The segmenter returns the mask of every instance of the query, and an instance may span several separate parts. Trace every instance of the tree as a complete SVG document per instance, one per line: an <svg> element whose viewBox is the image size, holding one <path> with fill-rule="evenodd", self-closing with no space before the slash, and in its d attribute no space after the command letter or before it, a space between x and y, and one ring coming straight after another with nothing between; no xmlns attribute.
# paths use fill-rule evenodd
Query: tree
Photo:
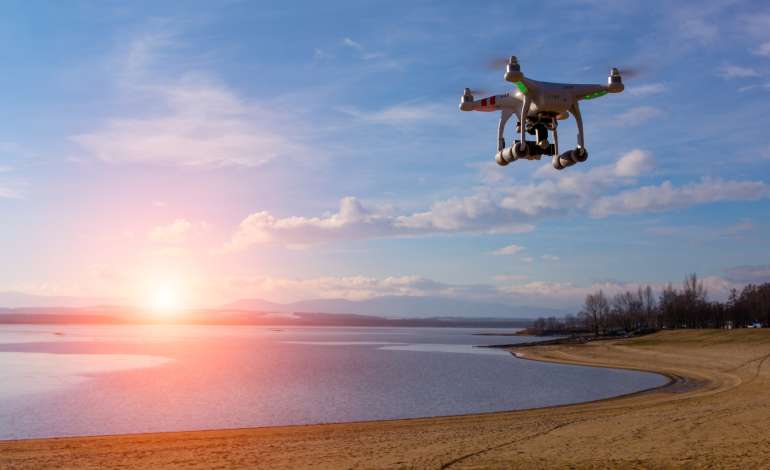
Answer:
<svg viewBox="0 0 770 470"><path fill-rule="evenodd" d="M695 273L686 276L680 290L669 284L663 288L656 301L652 286L638 287L635 292L629 291L615 294L610 302L601 290L586 296L584 305L577 317L569 316L562 320L554 319L542 320L542 326L558 324L562 331L575 331L580 329L578 323L597 336L613 329L632 331L641 329L672 328L722 328L728 323L737 328L744 327L758 323L766 327L770 327L770 283L758 285L748 284L741 290L733 289L726 303L708 301L708 291Z"/></svg>
<svg viewBox="0 0 770 470"><path fill-rule="evenodd" d="M600 329L603 333L606 329L610 309L607 299L604 294L600 289L596 294L590 294L586 296L584 307L580 314L583 319L587 330L594 331L594 335L599 335Z"/></svg>

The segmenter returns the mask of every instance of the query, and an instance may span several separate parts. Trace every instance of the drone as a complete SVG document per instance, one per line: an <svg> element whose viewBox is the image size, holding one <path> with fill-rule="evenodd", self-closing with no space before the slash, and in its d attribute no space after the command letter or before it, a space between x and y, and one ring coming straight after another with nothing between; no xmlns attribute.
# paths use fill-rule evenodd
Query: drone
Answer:
<svg viewBox="0 0 770 470"><path fill-rule="evenodd" d="M460 111L478 111L487 112L502 111L498 129L498 150L494 159L499 165L504 166L519 159L540 160L543 155L552 156L552 164L555 169L562 170L577 163L585 162L589 156L584 143L583 123L580 111L579 101L597 98L610 93L621 93L624 89L620 71L616 68L612 68L606 85L594 84L568 84L537 81L526 77L522 73L516 56L511 56L506 65L505 80L514 84L516 89L506 94L492 96L475 101L471 89L465 88L460 104ZM557 131L558 121L567 119L571 112L577 123L577 148L559 154L558 132ZM506 147L504 136L505 125L514 113L517 117L517 131L519 138L510 147ZM534 141L526 141L526 134L534 136ZM553 135L553 143L549 142L549 130Z"/></svg>

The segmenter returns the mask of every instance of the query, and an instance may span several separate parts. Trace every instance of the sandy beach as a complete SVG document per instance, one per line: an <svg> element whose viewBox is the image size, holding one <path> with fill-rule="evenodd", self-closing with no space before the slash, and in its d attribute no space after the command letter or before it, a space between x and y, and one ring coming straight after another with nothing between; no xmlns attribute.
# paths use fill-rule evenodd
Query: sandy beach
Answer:
<svg viewBox="0 0 770 470"><path fill-rule="evenodd" d="M583 345L542 346L512 350L527 359L651 371L671 377L670 386L598 402L512 412L377 422L98 437L68 438L0 442L0 469L82 469L115 468L129 469L288 468L633 468L770 468L770 330L696 331L667 331L639 338L596 342Z"/></svg>

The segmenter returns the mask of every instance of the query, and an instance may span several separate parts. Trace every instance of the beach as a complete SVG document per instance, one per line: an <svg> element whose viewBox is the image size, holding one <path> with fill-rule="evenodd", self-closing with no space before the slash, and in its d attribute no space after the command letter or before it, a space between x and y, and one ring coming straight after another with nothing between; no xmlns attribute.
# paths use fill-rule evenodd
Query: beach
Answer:
<svg viewBox="0 0 770 470"><path fill-rule="evenodd" d="M588 403L520 411L389 421L209 431L47 439L0 442L0 469L122 468L127 469L164 468L476 468L770 468L770 330L691 330L667 331L636 338L600 341L577 345L553 345L511 349L523 359L657 372L670 378L670 385L630 395Z"/></svg>

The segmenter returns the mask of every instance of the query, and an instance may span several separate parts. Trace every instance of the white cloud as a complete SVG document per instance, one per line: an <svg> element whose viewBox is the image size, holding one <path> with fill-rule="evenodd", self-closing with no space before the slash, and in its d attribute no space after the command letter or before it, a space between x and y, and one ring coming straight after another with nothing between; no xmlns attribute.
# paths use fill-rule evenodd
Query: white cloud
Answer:
<svg viewBox="0 0 770 470"><path fill-rule="evenodd" d="M764 39L768 38L770 30L770 13L762 13L755 11L751 15L745 16L743 18L744 25L741 25L747 32L755 37Z"/></svg>
<svg viewBox="0 0 770 470"><path fill-rule="evenodd" d="M282 300L333 299L362 300L385 296L410 296L415 297L432 296L477 298L496 294L494 287L486 285L461 285L445 283L419 276L405 275L380 278L365 276L350 276L336 277L330 276L302 279L291 279L269 276L231 279L224 288L234 297L245 297L256 296Z"/></svg>
<svg viewBox="0 0 770 470"><path fill-rule="evenodd" d="M688 231L690 227L678 226L653 226L645 229L645 233L653 235L662 236L668 236L682 234Z"/></svg>
<svg viewBox="0 0 770 470"><path fill-rule="evenodd" d="M342 41L342 44L358 51L363 51L364 47L358 42L348 37L344 37Z"/></svg>
<svg viewBox="0 0 770 470"><path fill-rule="evenodd" d="M22 199L22 194L20 191L9 186L4 186L0 181L0 198L11 199Z"/></svg>
<svg viewBox="0 0 770 470"><path fill-rule="evenodd" d="M506 296L513 302L526 305L539 305L551 307L576 308L583 304L586 295L602 290L606 295L611 296L628 291L635 292L640 287L650 286L656 294L660 292L670 283L666 282L625 282L613 281L595 282L588 285L579 285L567 282L532 281L534 282L518 283L498 286L498 292ZM717 276L707 276L699 278L706 289L710 299L722 301L726 300L732 288L741 288L745 282L737 282ZM671 283L675 288L680 288L680 284L675 281Z"/></svg>
<svg viewBox="0 0 770 470"><path fill-rule="evenodd" d="M762 56L765 57L770 57L770 42L765 42L761 44L752 52L756 55Z"/></svg>
<svg viewBox="0 0 770 470"><path fill-rule="evenodd" d="M24 186L22 182L10 177L0 178L0 199L22 199L24 195L21 189ZM9 166L0 166L0 173L10 173L13 169Z"/></svg>
<svg viewBox="0 0 770 470"><path fill-rule="evenodd" d="M754 231L755 226L751 219L744 219L726 227L722 231L722 235L732 236L736 236L746 232Z"/></svg>
<svg viewBox="0 0 770 470"><path fill-rule="evenodd" d="M392 295L420 297L425 296L479 300L514 305L527 305L541 307L577 309L582 305L586 295L601 290L610 296L627 291L634 291L649 284L655 292L660 292L669 282L632 282L606 281L580 285L568 282L526 281L526 275L501 275L495 277L496 284L452 284L414 275L408 275L379 278L361 275L337 277L327 276L318 278L292 279L268 276L232 278L219 288L231 298L261 297L282 301L309 299L337 299L360 300ZM768 272L766 266L732 268L729 272L741 277L741 281L712 276L701 277L710 299L725 300L731 288L740 288L748 280L764 279ZM673 285L678 288L680 283L674 279Z"/></svg>
<svg viewBox="0 0 770 470"><path fill-rule="evenodd" d="M93 157L110 162L136 162L170 164L205 167L226 166L259 166L283 154L301 151L295 143L284 137L269 125L263 111L249 105L241 100L225 87L211 83L183 81L154 91L155 98L165 105L166 110L158 115L138 118L110 118L100 129L70 137Z"/></svg>
<svg viewBox="0 0 770 470"><path fill-rule="evenodd" d="M737 266L726 269L725 272L729 280L737 282L754 283L759 283L770 282L770 265L745 265L741 266Z"/></svg>
<svg viewBox="0 0 770 470"><path fill-rule="evenodd" d="M537 179L546 178L555 178L559 175L555 172L551 162L541 164L532 174L533 178L539 178Z"/></svg>
<svg viewBox="0 0 770 470"><path fill-rule="evenodd" d="M526 222L528 217L522 217L522 210L505 206L506 199L496 200L495 194L482 191L470 196L459 198L451 198L446 200L435 202L429 210L422 212L399 216L395 219L395 226L401 230L427 233L444 232L479 232L502 233L519 233L531 231L534 227Z"/></svg>
<svg viewBox="0 0 770 470"><path fill-rule="evenodd" d="M343 240L423 235L428 234L491 231L509 233L520 233L530 231L534 228L531 224L510 222L511 218L488 198L471 196L466 198L441 201L430 211L408 215L397 215L380 208L368 209L355 197L342 198L338 212L322 217L294 217L278 218L265 211L254 213L243 219L224 251L236 251L257 244L275 242L285 245L299 245L323 243Z"/></svg>
<svg viewBox="0 0 770 470"><path fill-rule="evenodd" d="M647 96L662 93L668 90L667 86L662 83L649 83L651 84L637 85L639 86L632 85L626 87L626 91L633 96Z"/></svg>
<svg viewBox="0 0 770 470"><path fill-rule="evenodd" d="M0 164L0 199L20 199L24 198L24 192L23 190L26 186L25 182L14 175L15 167L8 163L18 159L30 159L35 155L15 142L7 141L0 141L0 156L4 162Z"/></svg>
<svg viewBox="0 0 770 470"><path fill-rule="evenodd" d="M313 56L314 60L316 60L320 61L330 59L334 57L332 54L320 48L316 48L315 47Z"/></svg>
<svg viewBox="0 0 770 470"><path fill-rule="evenodd" d="M492 254L497 255L512 255L520 252L526 248L515 244L510 245L506 246L492 252Z"/></svg>
<svg viewBox="0 0 770 470"><path fill-rule="evenodd" d="M571 283L563 282L534 281L530 282L498 286L498 292L526 304L560 306L571 305L576 306L580 305L588 294L601 290L606 294L611 295L629 290L636 290L639 284L633 283L605 282L582 286Z"/></svg>
<svg viewBox="0 0 770 470"><path fill-rule="evenodd" d="M653 235L670 237L675 236L685 237L690 240L712 240L726 237L739 238L745 233L753 231L755 226L751 219L744 219L726 226L719 225L715 226L711 225L698 225L682 224L674 226L657 225L646 228L645 232Z"/></svg>
<svg viewBox="0 0 770 470"><path fill-rule="evenodd" d="M506 180L507 178L506 172L501 170L500 166L495 163L494 161L486 161L469 163L467 166L478 170L478 177L481 183L485 185L493 185L498 184Z"/></svg>
<svg viewBox="0 0 770 470"><path fill-rule="evenodd" d="M645 171L653 166L653 159L648 152L638 149L634 149L620 157L614 164L594 167L583 172L569 170L557 174L545 181L511 188L500 202L500 206L509 211L529 216L534 219L568 213L572 211L585 209L599 196L615 187L626 185L635 178L643 175Z"/></svg>
<svg viewBox="0 0 770 470"><path fill-rule="evenodd" d="M755 84L743 86L738 88L739 93L740 92L744 92L757 89L770 90L770 83L766 83L764 84Z"/></svg>
<svg viewBox="0 0 770 470"><path fill-rule="evenodd" d="M128 48L116 77L122 93L130 100L144 103L149 111L140 116L110 118L95 129L69 137L91 156L109 162L155 163L199 167L240 166L259 166L281 155L305 151L279 125L281 113L241 98L226 86L198 72L188 73L178 77L165 77L151 74L149 66L170 42L169 35L150 34L139 37ZM294 130L290 135L302 135Z"/></svg>
<svg viewBox="0 0 770 470"><path fill-rule="evenodd" d="M149 231L148 237L151 241L163 243L176 244L183 243L186 239L188 234L193 227L192 223L185 219L177 219L169 224L155 227Z"/></svg>
<svg viewBox="0 0 770 470"><path fill-rule="evenodd" d="M445 107L437 104L429 104L410 102L398 104L377 110L362 110L352 107L346 106L342 106L335 108L339 111L362 121L372 123L385 124L395 126L410 125L422 121L430 121L445 122Z"/></svg>
<svg viewBox="0 0 770 470"><path fill-rule="evenodd" d="M633 178L638 177L650 171L654 168L654 161L649 153L640 149L635 149L623 155L617 162L615 166L615 175L626 178Z"/></svg>
<svg viewBox="0 0 770 470"><path fill-rule="evenodd" d="M718 37L718 29L714 23L703 18L693 17L684 18L680 24L682 34L687 38L692 39L704 45L712 43Z"/></svg>
<svg viewBox="0 0 770 470"><path fill-rule="evenodd" d="M342 41L343 45L356 51L360 54L360 58L366 61L367 60L381 59L386 57L386 53L370 51L360 43L348 37L344 37Z"/></svg>
<svg viewBox="0 0 770 470"><path fill-rule="evenodd" d="M621 282L598 282L587 285L541 281L524 282L526 277L518 275L497 276L498 284L450 284L419 276L407 275L381 278L366 276L323 277L300 279L291 279L269 276L231 279L222 289L231 297L257 297L275 299L282 301L308 299L336 299L361 300L393 295L418 297L429 296L452 298L472 299L516 305L527 305L543 307L578 309L587 295L600 289L609 295L637 289L643 283ZM702 278L712 298L724 298L734 284L722 278ZM653 283L652 287L658 292L664 287L665 283Z"/></svg>
<svg viewBox="0 0 770 470"><path fill-rule="evenodd" d="M729 64L722 67L719 71L719 75L725 78L745 78L756 77L760 75L758 71L751 67L746 67L734 65Z"/></svg>
<svg viewBox="0 0 770 470"><path fill-rule="evenodd" d="M624 214L653 211L662 211L699 204L723 201L754 200L770 197L770 186L760 181L728 181L720 179L703 178L700 182L677 187L668 180L659 185L642 187L599 198L591 209L591 216L596 217L604 217L614 214Z"/></svg>
<svg viewBox="0 0 770 470"><path fill-rule="evenodd" d="M0 141L0 153L5 154L4 156L18 155L19 154L26 156L29 156L29 152L16 142L8 141Z"/></svg>
<svg viewBox="0 0 770 470"><path fill-rule="evenodd" d="M525 281L528 279L528 275L516 274L505 274L501 275L497 275L493 276L494 280L501 283L518 282Z"/></svg>
<svg viewBox="0 0 770 470"><path fill-rule="evenodd" d="M640 125L655 118L663 115L663 112L659 108L648 106L637 106L639 107L634 107L616 116L613 122L617 125L623 127L632 127Z"/></svg>
<svg viewBox="0 0 770 470"><path fill-rule="evenodd" d="M554 255L549 254L545 254L540 257L544 260L549 261L559 261L561 257Z"/></svg>
<svg viewBox="0 0 770 470"><path fill-rule="evenodd" d="M151 229L148 233L148 239L154 242L168 244L181 244L186 242L193 232L205 230L209 227L205 222L194 223L182 218L179 218L168 224L157 226Z"/></svg>
<svg viewBox="0 0 770 470"><path fill-rule="evenodd" d="M148 67L157 62L163 51L174 46L174 35L166 25L162 28L158 28L137 36L133 40L128 43L124 54L120 59L118 65L125 80L127 85L132 86L137 77L146 73Z"/></svg>

